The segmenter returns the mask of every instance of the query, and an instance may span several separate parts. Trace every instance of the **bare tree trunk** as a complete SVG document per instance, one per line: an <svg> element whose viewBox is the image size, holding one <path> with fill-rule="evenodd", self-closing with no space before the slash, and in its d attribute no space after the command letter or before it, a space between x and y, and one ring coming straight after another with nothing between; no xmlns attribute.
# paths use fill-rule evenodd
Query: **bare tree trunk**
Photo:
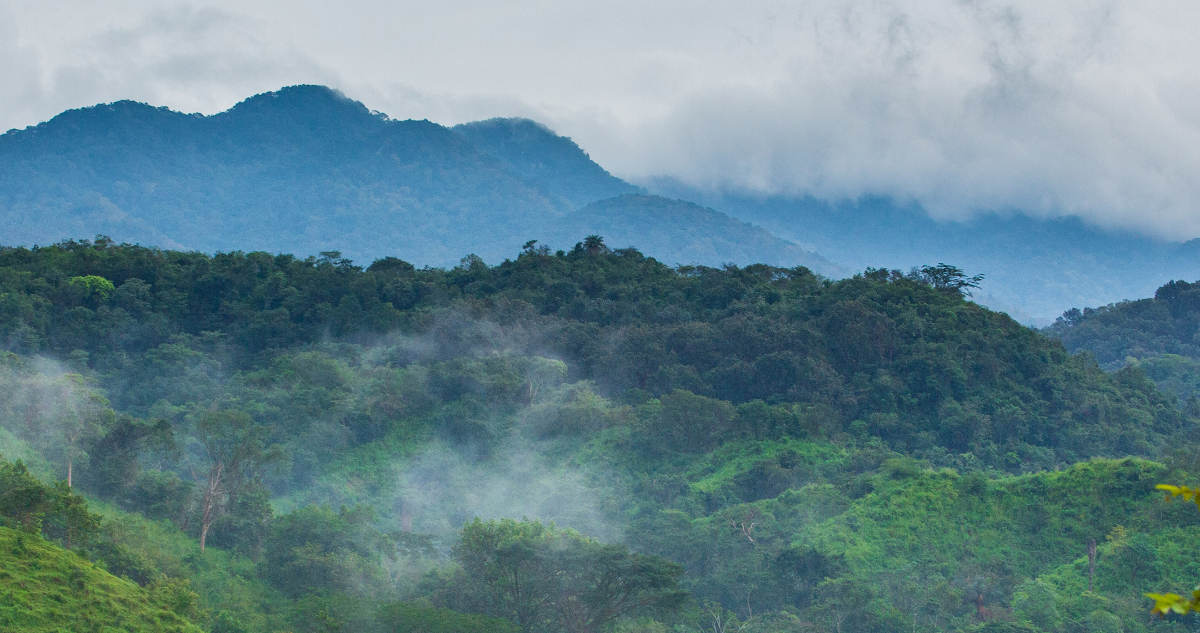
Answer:
<svg viewBox="0 0 1200 633"><path fill-rule="evenodd" d="M73 460L73 459L68 458L68 468L67 479L68 487L72 487Z"/></svg>
<svg viewBox="0 0 1200 633"><path fill-rule="evenodd" d="M218 497L221 493L221 478L224 465L219 463L210 471L202 502L201 530L199 539L201 552L205 550L206 538L217 510Z"/></svg>
<svg viewBox="0 0 1200 633"><path fill-rule="evenodd" d="M1089 563L1089 578L1088 591L1093 592L1093 580L1095 568L1096 552L1096 543L1095 539L1090 539L1088 543L1088 547L1087 551Z"/></svg>

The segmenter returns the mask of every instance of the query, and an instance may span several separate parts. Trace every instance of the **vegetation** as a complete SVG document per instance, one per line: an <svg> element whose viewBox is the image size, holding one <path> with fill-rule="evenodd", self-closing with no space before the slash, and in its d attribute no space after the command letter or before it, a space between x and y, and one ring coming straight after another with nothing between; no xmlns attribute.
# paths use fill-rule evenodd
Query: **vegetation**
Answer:
<svg viewBox="0 0 1200 633"><path fill-rule="evenodd" d="M1163 593L1197 575L1195 515L1160 503L1152 491L1161 480L1194 487L1196 411L1157 389L1141 365L1105 372L1093 358L965 299L978 279L946 264L903 272L877 269L834 283L803 268L666 266L631 249L612 250L592 235L568 251L551 252L532 241L516 258L491 267L472 256L453 269L421 269L389 257L363 268L333 252L312 258L237 252L212 256L115 244L106 239L0 250L0 338L9 350L0 363L0 446L31 466L6 465L0 491L5 523L30 531L39 512L42 533L145 587L186 581L195 594L195 623L209 631L765 631L1184 631L1191 614L1150 622L1147 593ZM63 502L26 506L19 491L39 486L77 504L69 520Z"/></svg>
<svg viewBox="0 0 1200 633"><path fill-rule="evenodd" d="M1064 313L1045 333L1062 340L1072 352L1085 351L1095 356L1102 367L1112 370L1128 367L1138 368L1154 381L1162 391L1176 395L1181 405L1196 408L1200 405L1189 401L1200 394L1200 350L1194 337L1200 325L1200 286L1183 281L1172 281L1157 290L1152 298L1124 302L1096 308L1073 309Z"/></svg>
<svg viewBox="0 0 1200 633"><path fill-rule="evenodd" d="M142 587L128 580L114 577L79 555L43 540L37 534L0 526L0 628L9 631L37 632L84 631L138 631L170 633L200 633L201 629L192 623L199 615L196 594L191 591L186 579L162 579Z"/></svg>

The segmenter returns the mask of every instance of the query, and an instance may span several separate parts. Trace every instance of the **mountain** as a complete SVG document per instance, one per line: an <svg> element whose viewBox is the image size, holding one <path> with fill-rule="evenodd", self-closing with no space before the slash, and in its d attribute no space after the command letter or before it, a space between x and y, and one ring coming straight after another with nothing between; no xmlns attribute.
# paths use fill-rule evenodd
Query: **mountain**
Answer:
<svg viewBox="0 0 1200 633"><path fill-rule="evenodd" d="M652 244L660 259L670 264L707 263L711 262L744 264L759 263L785 267L801 265L830 276L845 277L848 271L819 255L780 238L761 228L734 219L717 211L690 202L650 195L626 194L621 196L598 201L563 217L558 234L550 234L553 240L560 243L578 235L601 234L613 247ZM679 254L675 258L665 257L666 253Z"/></svg>
<svg viewBox="0 0 1200 633"><path fill-rule="evenodd" d="M869 198L833 203L811 197L759 196L730 192L708 192L662 178L646 185L656 194L692 200L743 221L753 223L854 270L875 267L907 268L944 261L986 277L975 300L1010 314L1027 324L1048 325L1062 312L1073 307L1102 305L1146 296L1171 279L1200 279L1200 239L1182 245L1127 232L1106 231L1072 217L1041 219L1019 213L982 215L965 222L933 220L922 207L885 198Z"/></svg>
<svg viewBox="0 0 1200 633"><path fill-rule="evenodd" d="M294 86L252 97L215 116L189 115L128 100L68 111L42 124L0 135L0 232L6 245L47 243L102 234L120 241L209 252L227 250L290 252L306 255L332 250L364 263L385 256L398 256L421 265L453 265L466 252L497 262L532 238L557 248L569 248L583 237L576 224L605 236L611 227L595 209L576 219L571 212L597 200L642 191L607 173L574 143L529 120L497 119L449 128L426 121L396 121L323 86ZM680 226L681 215L669 213L651 221L657 230L626 243L667 261L711 264L756 262L760 246L785 266L819 261L795 246L715 212L701 214L708 224ZM748 244L732 244L729 227L753 240ZM622 202L603 207L617 214ZM616 225L614 236L629 233ZM687 241L668 237L687 233ZM654 212L641 204L639 213Z"/></svg>
<svg viewBox="0 0 1200 633"><path fill-rule="evenodd" d="M560 198L575 207L582 207L591 202L626 194L645 193L643 189L613 176L596 163L569 138L559 136L544 126L529 119L495 118L455 126L453 130L465 136L482 151L500 160L508 169L534 188L551 196Z"/></svg>

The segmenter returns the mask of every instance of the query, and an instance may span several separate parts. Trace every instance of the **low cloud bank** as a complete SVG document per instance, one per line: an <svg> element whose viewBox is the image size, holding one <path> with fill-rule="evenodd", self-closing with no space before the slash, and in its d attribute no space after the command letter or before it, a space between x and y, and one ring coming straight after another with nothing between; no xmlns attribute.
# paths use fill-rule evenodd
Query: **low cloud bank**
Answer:
<svg viewBox="0 0 1200 633"><path fill-rule="evenodd" d="M0 7L0 52L8 62L0 73L1 127L29 125L64 108L120 98L136 98L185 110L214 112L252 93L300 82L328 83L394 117L428 118L447 124L491 116L531 116L578 140L605 167L633 181L666 174L697 186L846 199L871 194L918 202L938 218L963 218L982 211L1022 211L1041 216L1078 215L1105 227L1133 229L1175 241L1200 235L1200 81L1193 76L1200 54L1194 35L1200 23L1200 6L1181 2L1139 4L899 0L867 4L830 0L796 4L765 1L670 7L635 5L607 11L516 3L500 13L481 7L426 7L394 16L391 8L359 6L334 15L303 5L285 14L212 0L194 8L126 10L91 26L75 24L53 42L41 41L45 9ZM367 19L389 23L389 30L348 28ZM429 36L453 25L456 37ZM328 38L309 37L325 28Z"/></svg>

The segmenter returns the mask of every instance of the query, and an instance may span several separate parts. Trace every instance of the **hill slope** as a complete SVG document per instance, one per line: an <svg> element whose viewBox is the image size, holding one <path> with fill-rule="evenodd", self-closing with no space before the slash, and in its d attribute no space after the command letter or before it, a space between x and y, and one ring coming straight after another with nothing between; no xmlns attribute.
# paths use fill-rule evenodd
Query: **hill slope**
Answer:
<svg viewBox="0 0 1200 633"><path fill-rule="evenodd" d="M496 263L528 240L554 235L553 248L568 248L583 237L565 217L568 213L593 201L641 190L608 174L571 141L527 120L491 120L450 129L427 121L396 121L321 86L295 86L249 98L227 111L210 116L190 115L127 101L67 111L44 124L0 135L0 230L7 244L33 245L104 234L121 241L210 252L221 250L315 253L336 250L361 263L397 253L419 265L453 265L466 252ZM672 261L719 264L725 261L751 262L763 239L727 247L731 222L748 235L751 227L717 214L701 225L680 225L690 219L663 212L651 222L665 234L692 233L697 237L685 243L644 237L635 242L646 253ZM787 266L818 261L770 236L775 253L796 253ZM611 224L594 212L589 228L604 235ZM705 245L696 252L685 250L697 243Z"/></svg>
<svg viewBox="0 0 1200 633"><path fill-rule="evenodd" d="M1090 352L1103 367L1113 370L1130 365L1144 372L1164 391L1173 392L1182 401L1200 395L1200 339L1197 334L1200 329L1200 283L1171 281L1156 290L1153 297L1111 304L1097 308L1071 309L1043 332L1060 339L1071 352ZM1188 403L1188 407L1200 407L1200 403Z"/></svg>
<svg viewBox="0 0 1200 633"><path fill-rule="evenodd" d="M645 193L642 189L614 177L596 163L570 139L559 136L544 126L531 120L498 118L454 126L453 130L463 135L485 153L498 159L515 174L540 191L564 199L572 206L581 207L598 200L631 193Z"/></svg>
<svg viewBox="0 0 1200 633"><path fill-rule="evenodd" d="M29 632L92 631L113 631L177 633L200 633L201 629L171 609L187 608L188 599L180 588L168 584L151 586L145 590L129 580L117 578L83 558L34 536L0 526L0 588L0 630ZM182 605L172 598L185 597Z"/></svg>
<svg viewBox="0 0 1200 633"><path fill-rule="evenodd" d="M822 280L803 268L666 266L631 249L611 250L593 240L560 254L530 248L494 267L472 258L454 269L418 269L392 258L363 269L333 257L311 260L255 253L204 255L96 242L0 250L0 339L23 355L0 354L0 400L0 427L66 471L52 425L65 418L47 407L64 383L46 372L79 371L110 399L86 401L115 409L105 429L85 443L90 460L73 470L77 486L149 521L110 515L105 532L133 576L148 580L169 569L194 582L215 622L246 623L216 630L349 630L375 633L379 602L406 601L512 618L482 594L467 595L449 566L460 527L477 517L533 517L678 562L693 603L664 622L621 622L626 630L700 632L750 620L749 631L791 633L798 630L897 631L1181 631L1173 622L1150 625L1141 591L1190 587L1196 573L1194 506L1162 503L1155 482L1195 483L1195 409L1180 410L1134 367L1111 373L1042 334L974 303L932 276L877 269L840 281ZM203 496L190 464L163 441L198 448L209 421L227 420L286 457L269 471L263 463L207 535L207 554L196 553ZM1101 541L1093 594L1080 558L1091 538ZM1102 457L1162 457L1166 463Z"/></svg>
<svg viewBox="0 0 1200 633"><path fill-rule="evenodd" d="M819 255L805 250L762 229L693 203L656 196L627 194L595 202L562 218L557 229L550 237L552 243L566 243L576 236L599 234L613 247L651 245L653 249L647 252L670 264L719 263L749 264L756 263L788 267L802 265L820 273L835 277L847 276L848 271Z"/></svg>

